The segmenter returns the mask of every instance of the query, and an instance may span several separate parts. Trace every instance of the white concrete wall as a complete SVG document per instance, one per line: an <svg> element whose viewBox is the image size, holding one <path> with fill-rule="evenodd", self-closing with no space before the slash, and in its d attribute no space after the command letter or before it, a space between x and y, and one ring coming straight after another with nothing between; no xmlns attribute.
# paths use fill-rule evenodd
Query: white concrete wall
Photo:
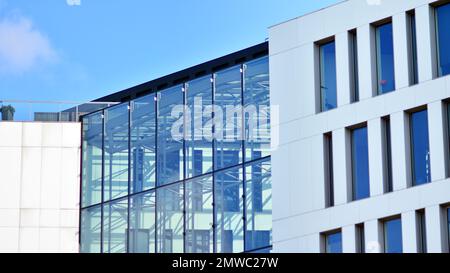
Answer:
<svg viewBox="0 0 450 273"><path fill-rule="evenodd" d="M78 221L79 191L80 139L80 123L40 123L0 122L0 252L78 252Z"/></svg>
<svg viewBox="0 0 450 273"><path fill-rule="evenodd" d="M403 215L403 229L404 251L416 252L416 227L411 224L415 210L426 209L428 250L433 253L447 250L445 238L441 205L450 203L450 182L448 178L446 132L444 125L443 100L450 97L450 77L435 78L435 46L432 29L432 9L429 0L381 0L379 5L368 5L378 1L350 0L272 27L269 31L270 53L271 105L279 105L280 119L272 128L279 128L280 146L272 155L273 195L273 236L275 252L320 252L320 233L342 228L344 251L355 251L354 225L364 223L367 252L383 252L380 219L396 215ZM411 188L410 161L406 111L419 106L428 106L432 179L432 184ZM352 174L349 170L348 137L346 128L364 122L368 124L369 158L371 198L350 203L349 188ZM394 37L396 91L376 97L376 71L374 67L374 47L372 23L392 17ZM315 42L335 35L337 55L338 108L324 113L318 113L317 106L318 97ZM384 194L381 130L381 117L390 115L392 133L393 175L394 193ZM410 87L409 81L406 12L415 9L417 23L419 78L419 84ZM335 207L325 209L325 198L323 152L323 134L333 132ZM350 103L348 48L348 31L357 28L360 93L360 102Z"/></svg>

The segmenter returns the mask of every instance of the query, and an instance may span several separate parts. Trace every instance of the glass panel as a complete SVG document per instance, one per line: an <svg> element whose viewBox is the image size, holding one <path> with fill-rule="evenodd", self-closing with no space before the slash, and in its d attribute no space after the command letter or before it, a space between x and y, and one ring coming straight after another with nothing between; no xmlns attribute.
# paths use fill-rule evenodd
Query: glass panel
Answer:
<svg viewBox="0 0 450 273"><path fill-rule="evenodd" d="M101 192L102 188L102 148L103 128L102 111L83 118L83 149L82 192L82 207L84 207L100 203L102 194Z"/></svg>
<svg viewBox="0 0 450 273"><path fill-rule="evenodd" d="M214 113L216 118L215 131L215 169L217 170L236 165L242 163L242 117L241 78L240 65L230 69L219 72L215 74L215 98Z"/></svg>
<svg viewBox="0 0 450 273"><path fill-rule="evenodd" d="M131 130L130 134L131 138L131 175L130 192L133 193L141 192L155 187L156 155L156 125L155 102L155 95L149 95L131 102Z"/></svg>
<svg viewBox="0 0 450 273"><path fill-rule="evenodd" d="M271 246L272 226L272 194L271 171L271 163L269 159L261 162L256 162L246 167L246 173L245 177L246 181L246 224L245 249L246 251Z"/></svg>
<svg viewBox="0 0 450 273"><path fill-rule="evenodd" d="M267 247L269 248L258 249L258 250L250 251L247 253L260 254L268 254L272 253L272 247Z"/></svg>
<svg viewBox="0 0 450 273"><path fill-rule="evenodd" d="M350 61L351 69L353 84L352 89L353 93L352 96L352 102L358 102L359 100L359 86L358 55L358 54L357 31L355 30L350 32Z"/></svg>
<svg viewBox="0 0 450 273"><path fill-rule="evenodd" d="M184 251L183 244L184 240L183 235L184 230L183 203L183 183L179 183L158 189L157 190L157 253L181 253Z"/></svg>
<svg viewBox="0 0 450 273"><path fill-rule="evenodd" d="M449 243L448 247L450 248L450 208L447 208L447 223L448 239L448 243Z"/></svg>
<svg viewBox="0 0 450 273"><path fill-rule="evenodd" d="M396 219L388 221L387 220L384 224L385 248L385 253L401 253L403 252L402 247L402 226L401 219Z"/></svg>
<svg viewBox="0 0 450 273"><path fill-rule="evenodd" d="M243 252L244 248L243 241L243 185L242 180L243 172L242 168L235 168L220 172L215 174L215 186L214 190L216 207L215 210L216 237L216 251L219 253L230 253Z"/></svg>
<svg viewBox="0 0 450 273"><path fill-rule="evenodd" d="M425 212L424 210L422 211L418 211L417 213L418 225L418 230L419 246L418 244L419 253L427 253L427 246L426 227L426 221Z"/></svg>
<svg viewBox="0 0 450 273"><path fill-rule="evenodd" d="M353 200L358 200L366 198L370 196L369 175L369 166L368 149L367 126L362 128L354 129L352 132L352 160L353 182Z"/></svg>
<svg viewBox="0 0 450 273"><path fill-rule="evenodd" d="M81 253L101 253L101 206L93 207L81 211Z"/></svg>
<svg viewBox="0 0 450 273"><path fill-rule="evenodd" d="M413 185L421 185L427 183L431 181L431 172L430 157L429 140L428 123L428 119L427 110L422 110L424 111L416 112L411 114L411 141L413 164Z"/></svg>
<svg viewBox="0 0 450 273"><path fill-rule="evenodd" d="M212 171L213 162L212 161L213 152L212 147L212 125L211 121L212 117L212 85L210 77L206 77L187 83L187 93L186 100L189 111L186 115L186 164L187 178L195 177Z"/></svg>
<svg viewBox="0 0 450 273"><path fill-rule="evenodd" d="M130 198L130 209L129 246L129 253L155 253L156 247L155 243L156 235L155 216L156 218L155 205L155 192L153 191L147 193L134 196Z"/></svg>
<svg viewBox="0 0 450 273"><path fill-rule="evenodd" d="M245 125L245 160L249 161L270 155L270 95L269 72L269 58L262 58L244 65L244 103Z"/></svg>
<svg viewBox="0 0 450 273"><path fill-rule="evenodd" d="M446 4L436 8L436 22L438 50L438 70L439 76L444 76L450 74L450 36L448 32L448 27L450 24L450 4Z"/></svg>
<svg viewBox="0 0 450 273"><path fill-rule="evenodd" d="M125 253L127 250L127 234L128 212L128 203L127 199L123 199L118 201L114 201L103 205L103 253Z"/></svg>
<svg viewBox="0 0 450 273"><path fill-rule="evenodd" d="M128 144L129 135L128 121L129 117L128 104L121 104L121 105L105 110L105 124L104 159L105 163L104 168L104 197L106 201L122 197L128 194Z"/></svg>
<svg viewBox="0 0 450 273"><path fill-rule="evenodd" d="M377 27L376 30L376 37L377 59L378 86L378 94L382 94L390 92L395 90L394 56L393 41L393 33L392 24L388 23Z"/></svg>
<svg viewBox="0 0 450 273"><path fill-rule="evenodd" d="M342 233L340 232L339 232L332 234L328 234L326 237L326 253L342 253Z"/></svg>
<svg viewBox="0 0 450 273"><path fill-rule="evenodd" d="M336 89L337 91L336 74L336 64L335 45L334 41L320 46L320 71L321 105L321 110L325 111L333 109L337 107L337 96Z"/></svg>
<svg viewBox="0 0 450 273"><path fill-rule="evenodd" d="M411 83L413 84L417 84L418 82L418 71L417 50L417 45L416 24L416 18L414 14L410 14L409 17L410 22L410 26L411 36L410 34L411 42L410 40L411 48L411 62L412 68Z"/></svg>
<svg viewBox="0 0 450 273"><path fill-rule="evenodd" d="M186 182L186 253L213 253L213 196L212 187L213 181L212 176L205 176Z"/></svg>
<svg viewBox="0 0 450 273"><path fill-rule="evenodd" d="M183 176L183 116L184 102L182 88L181 86L177 86L163 91L158 94L158 129L157 146L158 150L157 157L157 165L158 169L157 173L158 177L158 185L163 185L182 180ZM172 131L177 134L172 136ZM172 115L173 109L176 115Z"/></svg>
<svg viewBox="0 0 450 273"><path fill-rule="evenodd" d="M385 150L385 166L386 170L385 181L385 192L388 193L393 191L392 170L392 154L391 135L391 131L390 118L388 117L383 119L384 124Z"/></svg>

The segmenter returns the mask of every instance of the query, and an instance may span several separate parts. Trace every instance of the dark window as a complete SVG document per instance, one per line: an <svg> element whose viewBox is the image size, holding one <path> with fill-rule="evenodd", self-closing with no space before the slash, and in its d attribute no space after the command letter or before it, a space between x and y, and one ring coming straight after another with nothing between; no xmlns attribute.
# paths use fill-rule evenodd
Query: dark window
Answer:
<svg viewBox="0 0 450 273"><path fill-rule="evenodd" d="M351 81L351 89L352 93L351 100L353 102L358 102L359 100L359 83L358 62L358 52L357 33L356 29L349 32L349 43L350 48L349 48Z"/></svg>
<svg viewBox="0 0 450 273"><path fill-rule="evenodd" d="M446 4L436 8L436 28L438 52L438 76L444 76L450 74L450 36L448 32L448 27L450 24L450 4Z"/></svg>
<svg viewBox="0 0 450 273"><path fill-rule="evenodd" d="M449 251L450 249L450 208L447 208L446 212L447 211L446 215L447 213L447 232L448 232L447 236L449 245L448 244Z"/></svg>
<svg viewBox="0 0 450 273"><path fill-rule="evenodd" d="M414 11L412 11L408 13L409 35L410 58L410 64L411 68L410 71L411 75L410 76L410 83L413 85L418 83L418 71L417 50L417 42L416 23L416 19Z"/></svg>
<svg viewBox="0 0 450 273"><path fill-rule="evenodd" d="M365 253L365 234L364 223L362 223L357 225L356 226L356 241L357 247L356 249L357 253Z"/></svg>
<svg viewBox="0 0 450 273"><path fill-rule="evenodd" d="M418 252L421 253L427 253L427 244L426 229L426 225L425 210L420 210L418 211L417 212L417 219L418 239Z"/></svg>
<svg viewBox="0 0 450 273"><path fill-rule="evenodd" d="M386 220L383 225L384 227L384 247L385 253L402 253L403 251L402 238L402 223L400 218L396 218L398 219Z"/></svg>
<svg viewBox="0 0 450 273"><path fill-rule="evenodd" d="M382 119L383 124L384 142L384 156L385 162L384 160L385 168L384 166L385 172L385 194L393 191L392 167L392 152L391 131L390 118L389 116Z"/></svg>
<svg viewBox="0 0 450 273"><path fill-rule="evenodd" d="M375 31L376 35L376 49L377 65L378 87L378 94L382 94L390 92L395 90L395 83L394 60L393 35L392 23L388 23L376 27Z"/></svg>
<svg viewBox="0 0 450 273"><path fill-rule="evenodd" d="M343 252L342 245L342 235L341 231L338 231L338 232L326 234L324 235L325 237L325 247L326 253L341 253Z"/></svg>
<svg viewBox="0 0 450 273"><path fill-rule="evenodd" d="M427 110L422 110L411 114L410 119L410 126L412 161L413 186L420 185L427 183L431 181L430 149L429 146L428 118Z"/></svg>
<svg viewBox="0 0 450 273"><path fill-rule="evenodd" d="M324 135L324 143L325 165L325 187L326 207L330 207L334 206L334 188L333 165L333 148L332 133L329 133Z"/></svg>
<svg viewBox="0 0 450 273"><path fill-rule="evenodd" d="M368 146L367 127L363 127L361 128L353 129L351 133L352 143L352 167L353 189L353 200L358 200L366 198L370 196L369 175L369 169Z"/></svg>
<svg viewBox="0 0 450 273"><path fill-rule="evenodd" d="M320 79L321 111L327 111L333 109L337 107L337 98L336 67L335 42L333 41L325 44L319 45L320 63Z"/></svg>

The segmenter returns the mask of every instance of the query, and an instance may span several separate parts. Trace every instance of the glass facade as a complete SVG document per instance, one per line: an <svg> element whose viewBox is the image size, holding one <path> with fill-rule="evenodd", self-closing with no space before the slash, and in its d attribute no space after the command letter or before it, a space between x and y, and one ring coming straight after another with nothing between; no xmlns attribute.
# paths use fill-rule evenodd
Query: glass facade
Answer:
<svg viewBox="0 0 450 273"><path fill-rule="evenodd" d="M341 253L343 252L342 243L342 233L340 230L339 232L327 234L325 236L326 253Z"/></svg>
<svg viewBox="0 0 450 273"><path fill-rule="evenodd" d="M410 119L411 151L412 155L412 166L413 182L413 186L421 185L426 183L431 182L431 170L430 153L429 140L428 121L428 117L427 110L423 110L411 114Z"/></svg>
<svg viewBox="0 0 450 273"><path fill-rule="evenodd" d="M336 57L335 42L333 41L319 46L320 64L320 84L321 106L321 111L327 111L333 109L337 107L337 91L336 68Z"/></svg>
<svg viewBox="0 0 450 273"><path fill-rule="evenodd" d="M375 27L376 39L376 47L377 67L378 89L378 93L379 95L387 93L395 90L395 83L394 60L393 35L392 23L388 23Z"/></svg>
<svg viewBox="0 0 450 273"><path fill-rule="evenodd" d="M397 219L389 220L388 220L383 223L384 229L384 247L385 253L402 253L403 251L402 238L402 223L400 218Z"/></svg>
<svg viewBox="0 0 450 273"><path fill-rule="evenodd" d="M268 58L264 57L157 92L83 117L81 214L80 233L82 252L124 253L178 253L269 252L271 248L272 232L271 172L270 153L269 75Z"/></svg>
<svg viewBox="0 0 450 273"><path fill-rule="evenodd" d="M353 129L351 132L352 148L352 168L353 190L353 200L358 200L370 197L369 169L368 142L367 127L363 127L361 128Z"/></svg>
<svg viewBox="0 0 450 273"><path fill-rule="evenodd" d="M450 74L450 36L448 32L448 27L450 24L450 4L447 4L440 6L435 9L436 19L436 25L438 52L438 76L444 76Z"/></svg>

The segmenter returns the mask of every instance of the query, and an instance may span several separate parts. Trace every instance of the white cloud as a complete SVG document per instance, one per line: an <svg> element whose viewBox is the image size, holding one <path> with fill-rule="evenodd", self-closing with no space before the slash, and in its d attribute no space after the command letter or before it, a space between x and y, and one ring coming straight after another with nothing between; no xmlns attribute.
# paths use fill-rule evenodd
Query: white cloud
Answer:
<svg viewBox="0 0 450 273"><path fill-rule="evenodd" d="M35 29L31 20L22 16L16 16L12 18L0 18L0 72L11 74L23 73L37 66L56 60L57 55L46 36L42 34L39 30Z"/></svg>

